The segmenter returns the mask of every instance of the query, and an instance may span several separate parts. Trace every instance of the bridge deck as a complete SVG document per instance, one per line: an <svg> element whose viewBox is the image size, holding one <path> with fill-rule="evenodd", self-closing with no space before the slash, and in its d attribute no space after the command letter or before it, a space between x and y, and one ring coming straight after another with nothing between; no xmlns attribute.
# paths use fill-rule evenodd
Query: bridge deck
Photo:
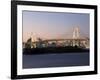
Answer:
<svg viewBox="0 0 100 80"><path fill-rule="evenodd" d="M68 40L73 41L74 40L81 41L85 41L90 39L73 39L69 38L71 39L50 39L42 40L43 42L54 41L64 41ZM36 41L34 42L39 42L37 41Z"/></svg>

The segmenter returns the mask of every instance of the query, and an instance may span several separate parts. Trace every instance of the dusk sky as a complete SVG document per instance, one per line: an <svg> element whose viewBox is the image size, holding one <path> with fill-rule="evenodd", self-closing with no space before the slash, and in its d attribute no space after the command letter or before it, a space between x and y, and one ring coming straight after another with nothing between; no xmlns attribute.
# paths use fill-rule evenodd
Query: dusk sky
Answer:
<svg viewBox="0 0 100 80"><path fill-rule="evenodd" d="M72 35L73 28L75 27L79 27L80 31L80 34L82 34L86 36L89 36L89 27L90 25L89 14L83 13L85 14L79 13L69 13L65 12L67 13L59 12L45 12L41 11L43 12L29 11L23 11L23 41L26 42L29 37L30 39L31 34L33 37L34 38L39 37L44 39L57 38L61 38L65 37L64 38L68 36L66 35Z"/></svg>

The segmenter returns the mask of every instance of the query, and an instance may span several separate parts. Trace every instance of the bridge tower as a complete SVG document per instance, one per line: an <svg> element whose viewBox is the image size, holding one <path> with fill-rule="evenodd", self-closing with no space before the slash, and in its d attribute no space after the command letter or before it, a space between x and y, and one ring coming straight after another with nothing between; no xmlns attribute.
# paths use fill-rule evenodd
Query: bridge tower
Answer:
<svg viewBox="0 0 100 80"><path fill-rule="evenodd" d="M36 41L36 37L34 35L33 37L33 33L32 31L30 36L31 40L31 48L36 48L36 44L34 44L32 43Z"/></svg>
<svg viewBox="0 0 100 80"><path fill-rule="evenodd" d="M73 37L72 45L75 46L79 46L80 44L78 40L80 38L80 34L79 27L75 27L73 30L73 32L72 39Z"/></svg>
<svg viewBox="0 0 100 80"><path fill-rule="evenodd" d="M80 33L78 26L77 28L76 26L73 30L73 39L78 39L80 36L79 32Z"/></svg>

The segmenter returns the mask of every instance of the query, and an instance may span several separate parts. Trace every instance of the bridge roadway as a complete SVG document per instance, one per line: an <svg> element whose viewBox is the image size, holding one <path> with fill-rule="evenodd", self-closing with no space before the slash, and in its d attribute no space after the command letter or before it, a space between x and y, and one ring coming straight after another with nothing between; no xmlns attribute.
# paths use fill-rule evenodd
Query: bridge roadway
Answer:
<svg viewBox="0 0 100 80"><path fill-rule="evenodd" d="M86 39L82 38L78 39L69 38L67 39L50 39L42 40L40 41L45 42L56 41L86 41L90 39ZM39 41L37 41L32 42L35 43Z"/></svg>

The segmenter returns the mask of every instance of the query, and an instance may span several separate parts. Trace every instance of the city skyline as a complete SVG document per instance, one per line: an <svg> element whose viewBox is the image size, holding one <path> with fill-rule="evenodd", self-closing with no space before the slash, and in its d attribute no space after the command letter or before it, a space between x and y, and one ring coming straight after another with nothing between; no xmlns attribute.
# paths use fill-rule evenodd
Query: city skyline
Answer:
<svg viewBox="0 0 100 80"><path fill-rule="evenodd" d="M56 38L61 36L61 35L66 33L67 34L69 35L66 36L70 35L68 33L72 31L71 30L74 28L72 27L79 27L81 31L82 32L86 34L84 35L89 37L89 22L90 22L89 18L89 14L83 13L85 14L81 13L63 13L59 12L61 13L57 12L44 12L28 11L23 11L23 42L26 42L28 38L29 40L30 36L43 38L45 39Z"/></svg>

